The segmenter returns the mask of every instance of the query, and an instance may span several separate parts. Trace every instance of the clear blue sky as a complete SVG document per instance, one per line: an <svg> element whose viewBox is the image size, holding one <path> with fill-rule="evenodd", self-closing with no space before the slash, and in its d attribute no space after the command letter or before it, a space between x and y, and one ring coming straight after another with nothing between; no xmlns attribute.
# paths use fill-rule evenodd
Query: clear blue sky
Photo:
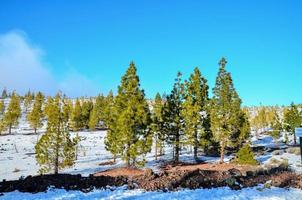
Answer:
<svg viewBox="0 0 302 200"><path fill-rule="evenodd" d="M23 31L30 42L40 47L45 53L43 59L47 61L47 66L56 79L61 79L66 73L66 69L69 65L80 74L93 81L95 91L106 93L111 89L116 89L121 77L131 60L135 61L141 81L142 87L149 98L154 96L158 92L163 93L171 90L177 71L181 71L186 78L197 65L208 81L211 89L214 85L215 77L218 70L218 61L224 55L228 61L227 68L232 74L236 88L243 101L244 105L275 104L288 104L292 101L299 103L302 101L302 1L269 0L247 1L241 0L235 1L217 1L213 0L187 1L168 0L106 1L61 1L31 0L25 1L3 0L0 3L0 35L13 30Z"/></svg>

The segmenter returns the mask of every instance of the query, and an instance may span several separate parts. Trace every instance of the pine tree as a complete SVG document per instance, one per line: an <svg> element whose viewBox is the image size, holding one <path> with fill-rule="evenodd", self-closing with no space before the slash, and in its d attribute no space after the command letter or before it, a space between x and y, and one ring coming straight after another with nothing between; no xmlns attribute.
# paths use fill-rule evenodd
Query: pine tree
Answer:
<svg viewBox="0 0 302 200"><path fill-rule="evenodd" d="M0 101L0 136L4 130L5 131L7 127L3 118L4 116L5 110L5 106L4 101L2 98Z"/></svg>
<svg viewBox="0 0 302 200"><path fill-rule="evenodd" d="M7 110L4 116L4 120L6 125L7 123L9 130L9 134L11 134L11 130L12 126L18 125L19 121L18 121L21 116L20 98L19 97L15 91L14 91L11 96L9 104L7 108Z"/></svg>
<svg viewBox="0 0 302 200"><path fill-rule="evenodd" d="M185 100L183 104L183 108L181 113L183 117L185 124L185 133L187 140L187 144L193 145L194 151L194 158L197 159L197 152L199 147L206 149L210 146L211 142L212 134L210 128L210 121L208 107L209 98L208 95L208 88L207 81L201 74L198 68L194 68L194 73L190 75L189 81L185 81L185 87L184 94Z"/></svg>
<svg viewBox="0 0 302 200"><path fill-rule="evenodd" d="M152 121L151 129L153 133L153 137L155 140L155 160L157 160L158 154L158 150L159 148L162 149L164 138L163 132L164 133L162 125L163 125L163 119L162 115L163 109L163 102L160 94L158 93L157 93L155 98L153 107L152 112L152 117L151 115ZM161 151L160 152L161 154Z"/></svg>
<svg viewBox="0 0 302 200"><path fill-rule="evenodd" d="M24 97L24 104L26 114L31 105L33 100L34 100L34 98L30 91L30 89Z"/></svg>
<svg viewBox="0 0 302 200"><path fill-rule="evenodd" d="M89 123L89 127L91 130L95 129L97 125L98 125L100 121L103 121L104 123L104 111L106 104L106 98L102 95L98 95L98 97L96 99L92 109L90 113ZM104 128L103 126L102 128Z"/></svg>
<svg viewBox="0 0 302 200"><path fill-rule="evenodd" d="M63 119L67 124L68 122L68 127L69 125L69 121L70 121L73 109L73 105L71 100L66 98L67 97L63 98Z"/></svg>
<svg viewBox="0 0 302 200"><path fill-rule="evenodd" d="M150 113L148 105L145 96L144 91L140 89L139 77L138 77L136 72L136 68L133 62L131 62L129 67L126 72L126 73L122 78L115 101L113 118L112 123L108 124L109 131L108 132L105 143L107 146L109 140L113 136L118 140L116 150L124 161L126 161L127 167L134 166L139 166L145 164L145 157L146 153L151 151L152 140L152 136L149 129L150 121Z"/></svg>
<svg viewBox="0 0 302 200"><path fill-rule="evenodd" d="M62 103L60 94L57 94L54 100L49 101L48 108L51 112L47 112L47 129L45 134L41 138L38 142L35 147L36 153L36 159L41 167L40 172L45 173L54 170L54 174L58 174L59 170L69 166L73 166L76 156L76 151L77 139L71 139L68 130L67 124L64 120L62 108Z"/></svg>
<svg viewBox="0 0 302 200"><path fill-rule="evenodd" d="M2 99L6 99L8 96L8 94L6 88L4 88L2 92L2 96L1 97Z"/></svg>
<svg viewBox="0 0 302 200"><path fill-rule="evenodd" d="M246 117L241 109L241 100L238 95L234 87L230 72L229 74L225 69L225 66L227 62L223 57L219 63L220 67L215 86L213 90L213 96L211 104L211 127L215 140L220 143L220 162L223 162L224 159L225 149L228 145L230 147L234 146L239 147L242 143L243 139L247 137L249 133L248 130L249 125Z"/></svg>
<svg viewBox="0 0 302 200"><path fill-rule="evenodd" d="M95 130L97 125L99 122L98 108L96 104L96 102L93 106L93 108L91 112L90 111L89 124L89 129L91 130Z"/></svg>
<svg viewBox="0 0 302 200"><path fill-rule="evenodd" d="M71 119L72 123L72 127L73 131L77 131L81 129L83 127L82 120L82 108L81 103L79 99L76 99L76 101L72 112Z"/></svg>
<svg viewBox="0 0 302 200"><path fill-rule="evenodd" d="M163 108L163 122L164 120L163 126L166 137L166 139L168 143L173 145L173 157L175 162L179 162L179 156L181 148L181 142L183 135L183 119L181 113L182 109L183 97L183 84L181 80L182 73L178 72L173 88L170 95L168 96Z"/></svg>
<svg viewBox="0 0 302 200"><path fill-rule="evenodd" d="M237 164L250 165L257 165L258 163L256 159L255 158L254 154L251 149L249 145L248 144L244 145L236 154L236 158L237 157L235 161Z"/></svg>
<svg viewBox="0 0 302 200"><path fill-rule="evenodd" d="M100 114L100 119L104 124L105 127L108 127L108 123L109 124L112 122L113 118L114 103L115 101L114 96L112 91L111 89L105 99L104 106L103 104L103 109Z"/></svg>
<svg viewBox="0 0 302 200"><path fill-rule="evenodd" d="M91 100L82 100L82 105L81 122L82 126L81 128L89 129L89 121L91 112L93 108L93 104Z"/></svg>
<svg viewBox="0 0 302 200"><path fill-rule="evenodd" d="M40 92L38 92L35 97L35 99L32 110L27 114L27 119L29 122L30 125L34 130L35 135L37 133L37 129L42 127L43 125L42 120L44 116L44 114L42 108L44 101L44 95Z"/></svg>
<svg viewBox="0 0 302 200"><path fill-rule="evenodd" d="M291 103L290 107L285 109L284 112L284 121L285 127L287 131L292 133L294 136L294 144L296 144L296 139L295 128L300 127L302 123L302 118L301 114L298 109L296 105L293 103Z"/></svg>
<svg viewBox="0 0 302 200"><path fill-rule="evenodd" d="M0 101L0 116L4 116L3 115L5 111L5 106L4 101L2 98Z"/></svg>

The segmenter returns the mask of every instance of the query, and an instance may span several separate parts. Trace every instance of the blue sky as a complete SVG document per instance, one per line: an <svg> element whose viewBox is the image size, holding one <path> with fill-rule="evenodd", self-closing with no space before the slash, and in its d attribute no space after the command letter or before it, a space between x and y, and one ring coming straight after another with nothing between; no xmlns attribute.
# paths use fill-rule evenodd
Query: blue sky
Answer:
<svg viewBox="0 0 302 200"><path fill-rule="evenodd" d="M106 93L111 89L115 90L131 59L136 63L142 86L148 98L152 97L158 92L167 94L171 90L177 71L181 71L186 79L197 65L208 81L211 89L214 85L215 77L218 70L218 61L224 55L228 61L227 68L232 74L236 88L243 101L244 105L257 105L261 103L265 105L288 104L293 101L298 103L302 102L302 58L302 1L283 1L274 0L244 1L218 1L214 0L196 1L156 0L150 1L144 0L130 1L48 1L30 0L26 1L2 0L0 4L0 68L7 73L0 75L0 87L14 88L21 92L27 91L29 87L35 90L41 90L47 93L53 93L59 89L71 96L88 95L94 95L100 92ZM42 78L31 78L32 73ZM25 81L20 80L26 75Z"/></svg>

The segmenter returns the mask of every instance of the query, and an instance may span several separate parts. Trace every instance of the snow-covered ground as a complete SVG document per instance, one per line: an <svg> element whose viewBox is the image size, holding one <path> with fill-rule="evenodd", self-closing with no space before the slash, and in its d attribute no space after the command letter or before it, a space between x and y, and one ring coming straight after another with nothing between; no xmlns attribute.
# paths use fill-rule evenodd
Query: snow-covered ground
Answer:
<svg viewBox="0 0 302 200"><path fill-rule="evenodd" d="M272 137L268 135L262 135L258 138L254 137L253 136L251 140L253 146L262 146L268 149L269 148L279 148L282 150L276 150L277 153L271 152L266 152L266 153L262 155L256 156L256 158L260 163L264 165L269 163L273 161L271 160L276 160L288 162L289 168L294 171L298 173L302 173L302 170L301 155L297 154L291 153L286 152L286 149L289 147L283 143L283 137L279 137L281 138L277 141L274 141ZM289 138L290 144L293 144L293 138L291 135Z"/></svg>
<svg viewBox="0 0 302 200"><path fill-rule="evenodd" d="M125 187L120 187L113 190L108 189L106 190L95 190L91 192L87 193L83 193L79 191L68 191L61 189L51 189L46 192L34 194L28 193L14 192L6 193L2 196L0 196L0 200L16 200L20 199L45 200L67 200L72 199L78 200L83 199L88 200L92 200L118 199L123 200L130 199L132 200L137 199L141 199L145 200L152 199L161 200L159 199L172 200L178 199L187 200L200 200L204 199L209 200L215 199L232 200L297 200L302 199L302 190L295 189L289 188L291 189L276 188L274 187L270 189L263 189L263 186L257 186L259 187L247 188L237 191L226 188L204 189L190 190L186 190L188 189L172 192L165 192L159 191L151 192L147 192L143 190L129 190Z"/></svg>
<svg viewBox="0 0 302 200"><path fill-rule="evenodd" d="M0 180L6 179L7 180L14 180L18 179L22 176L34 175L38 175L39 166L36 161L35 156L35 144L41 136L41 134L37 135L31 134L18 134L16 135L6 135L0 136ZM92 173L106 170L106 169L124 166L124 162L118 158L114 165L101 165L99 164L113 160L110 152L106 151L104 144L104 139L106 135L106 131L95 131L93 132L83 132L71 133L72 136L79 135L81 139L78 148L77 159L74 166L64 169L62 172L74 174L80 174L87 176ZM158 166L162 161L171 159L171 147L166 147L164 151L167 153L156 161L154 157L154 147L152 152L147 154L146 158L147 160L146 167L153 169L155 171L159 170ZM195 162L192 153L188 150L183 150L180 157L181 161ZM203 157L201 158L209 162L215 162L220 159L217 157ZM226 156L224 161L228 161L231 157Z"/></svg>

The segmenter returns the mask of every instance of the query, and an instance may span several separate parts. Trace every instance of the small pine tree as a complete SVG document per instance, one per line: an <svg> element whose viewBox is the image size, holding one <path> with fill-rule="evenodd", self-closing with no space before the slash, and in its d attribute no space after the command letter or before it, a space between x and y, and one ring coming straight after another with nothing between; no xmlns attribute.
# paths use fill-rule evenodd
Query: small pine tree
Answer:
<svg viewBox="0 0 302 200"><path fill-rule="evenodd" d="M83 127L82 120L82 108L81 103L79 99L76 99L76 100L72 113L71 117L72 127L73 131L77 131L81 129Z"/></svg>
<svg viewBox="0 0 302 200"><path fill-rule="evenodd" d="M4 100L1 99L0 102L0 116L4 116L3 115L5 111L5 107Z"/></svg>
<svg viewBox="0 0 302 200"><path fill-rule="evenodd" d="M3 100L1 98L0 103L0 135L5 131L7 127L3 118L4 117L5 109L5 105Z"/></svg>
<svg viewBox="0 0 302 200"><path fill-rule="evenodd" d="M42 120L44 116L44 114L42 108L44 100L44 95L40 92L39 91L36 95L32 110L28 113L27 118L27 119L29 122L30 125L34 130L35 135L37 133L37 129L42 127L43 125Z"/></svg>
<svg viewBox="0 0 302 200"><path fill-rule="evenodd" d="M99 122L98 107L96 106L96 102L93 106L93 108L91 112L90 111L89 124L89 129L91 130L95 130L97 125Z"/></svg>
<svg viewBox="0 0 302 200"><path fill-rule="evenodd" d="M285 109L284 112L284 119L285 129L289 132L291 132L294 136L294 144L296 144L296 141L295 128L300 127L302 123L302 118L301 114L298 109L296 104L292 103L289 108Z"/></svg>
<svg viewBox="0 0 302 200"><path fill-rule="evenodd" d="M4 88L2 92L2 94L1 98L4 99L8 98L8 94L6 88Z"/></svg>
<svg viewBox="0 0 302 200"><path fill-rule="evenodd" d="M251 149L249 145L247 144L245 145L237 152L235 161L237 164L241 164L245 165L243 164L252 165L257 165L258 163L256 159L255 161L254 154Z"/></svg>
<svg viewBox="0 0 302 200"><path fill-rule="evenodd" d="M7 110L4 116L4 120L6 125L7 123L9 130L9 134L11 134L11 130L12 126L18 125L19 121L18 121L21 116L20 98L19 97L15 91L12 94L9 104L7 108Z"/></svg>
<svg viewBox="0 0 302 200"><path fill-rule="evenodd" d="M58 174L59 170L69 166L73 166L76 156L76 148L78 139L71 139L70 136L67 123L64 120L62 108L62 103L60 94L58 94L53 101L49 101L48 108L51 112L47 112L47 129L45 134L41 138L38 142L35 147L36 153L36 159L41 167L39 172L44 173L54 170L54 174Z"/></svg>
<svg viewBox="0 0 302 200"><path fill-rule="evenodd" d="M30 93L30 89L24 97L24 104L26 114L31 105L33 100L34 100L34 98L31 92Z"/></svg>
<svg viewBox="0 0 302 200"><path fill-rule="evenodd" d="M81 118L81 122L82 126L81 128L89 129L89 121L92 109L93 109L93 105L92 100L82 100L82 104L81 111L82 109Z"/></svg>

